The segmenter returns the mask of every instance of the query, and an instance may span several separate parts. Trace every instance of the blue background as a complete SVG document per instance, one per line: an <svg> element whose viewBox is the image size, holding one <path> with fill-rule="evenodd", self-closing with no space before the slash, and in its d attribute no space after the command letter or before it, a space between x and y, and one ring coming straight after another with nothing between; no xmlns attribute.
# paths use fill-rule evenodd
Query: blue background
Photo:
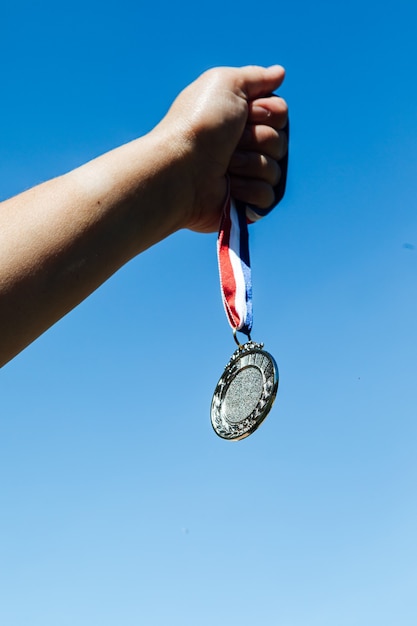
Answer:
<svg viewBox="0 0 417 626"><path fill-rule="evenodd" d="M220 302L214 237L181 232L138 257L0 372L0 622L8 626L208 625L319 626L414 626L417 622L417 448L416 321L417 227L416 4L405 0L388 5L373 1L240 3L102 2L28 2L3 3L0 9L1 104L0 129L0 194L3 199L74 167L104 151L147 132L163 116L176 94L202 71L215 65L284 64L288 75L281 92L290 105L292 129L288 194L279 209L251 229L254 294L254 340L264 341L279 363L281 378L277 401L261 430L239 444L221 441L212 431L208 415L213 389L235 345Z"/></svg>

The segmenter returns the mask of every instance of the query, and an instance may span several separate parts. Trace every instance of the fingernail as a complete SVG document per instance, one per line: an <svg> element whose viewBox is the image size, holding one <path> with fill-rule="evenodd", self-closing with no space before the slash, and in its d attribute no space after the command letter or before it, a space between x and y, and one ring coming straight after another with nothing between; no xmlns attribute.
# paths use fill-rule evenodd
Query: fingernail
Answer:
<svg viewBox="0 0 417 626"><path fill-rule="evenodd" d="M255 117L256 115L256 119L260 121L265 120L271 117L271 111L263 107L256 105L252 107L252 116Z"/></svg>

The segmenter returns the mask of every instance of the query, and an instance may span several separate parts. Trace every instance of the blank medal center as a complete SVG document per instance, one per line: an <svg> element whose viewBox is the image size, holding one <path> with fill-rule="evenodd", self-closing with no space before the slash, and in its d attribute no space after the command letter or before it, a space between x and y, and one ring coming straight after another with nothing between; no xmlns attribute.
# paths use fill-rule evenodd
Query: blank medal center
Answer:
<svg viewBox="0 0 417 626"><path fill-rule="evenodd" d="M223 413L226 419L230 422L236 423L248 417L256 408L263 391L263 377L261 372L258 367L248 366L238 372L231 382L226 392L223 403Z"/></svg>

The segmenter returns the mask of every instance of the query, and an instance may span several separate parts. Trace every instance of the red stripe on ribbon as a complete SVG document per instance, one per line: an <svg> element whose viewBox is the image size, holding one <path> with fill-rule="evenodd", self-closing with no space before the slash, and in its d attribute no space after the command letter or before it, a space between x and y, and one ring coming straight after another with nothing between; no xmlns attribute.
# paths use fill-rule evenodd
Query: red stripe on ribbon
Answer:
<svg viewBox="0 0 417 626"><path fill-rule="evenodd" d="M236 285L234 273L231 263L229 253L229 248L231 228L230 205L230 196L226 202L220 227L218 239L218 256L220 280L223 302L229 322L233 329L239 328L240 323L240 319L235 306Z"/></svg>

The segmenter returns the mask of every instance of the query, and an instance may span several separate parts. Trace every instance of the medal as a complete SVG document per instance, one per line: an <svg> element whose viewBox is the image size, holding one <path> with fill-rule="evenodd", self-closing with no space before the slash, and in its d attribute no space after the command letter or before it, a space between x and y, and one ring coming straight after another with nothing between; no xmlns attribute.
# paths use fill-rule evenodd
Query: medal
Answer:
<svg viewBox="0 0 417 626"><path fill-rule="evenodd" d="M249 341L235 351L225 369L217 385L213 396L211 408L211 419L213 428L218 435L225 439L237 440L245 438L255 431L267 416L275 399L278 387L278 369L274 358L267 352L262 349L264 345Z"/></svg>
<svg viewBox="0 0 417 626"><path fill-rule="evenodd" d="M260 211L255 207L236 202L228 195L222 216L217 243L218 261L222 299L228 320L238 347L231 357L215 389L211 405L211 422L216 435L229 440L241 440L255 431L268 415L277 394L279 378L278 368L273 356L263 349L263 344L253 342L250 335L253 323L251 270L249 252L248 224L264 216L271 209ZM281 162L281 179L275 191L274 207L282 198L285 191L288 153ZM248 339L243 345L238 342L236 331L242 332Z"/></svg>

